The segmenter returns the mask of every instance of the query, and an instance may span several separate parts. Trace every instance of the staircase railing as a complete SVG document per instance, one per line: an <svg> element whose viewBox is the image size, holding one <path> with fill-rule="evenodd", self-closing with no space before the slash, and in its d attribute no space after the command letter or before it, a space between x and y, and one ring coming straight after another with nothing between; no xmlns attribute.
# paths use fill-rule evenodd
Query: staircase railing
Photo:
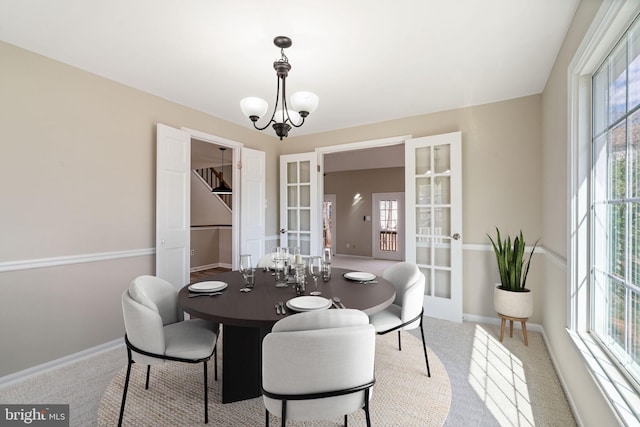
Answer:
<svg viewBox="0 0 640 427"><path fill-rule="evenodd" d="M227 182L222 179L221 181L221 175L215 168L211 167L206 167L208 168L195 169L195 171L205 182L209 187L210 190L217 187L224 182L227 187L231 188ZM232 210L232 194L214 194L218 197Z"/></svg>

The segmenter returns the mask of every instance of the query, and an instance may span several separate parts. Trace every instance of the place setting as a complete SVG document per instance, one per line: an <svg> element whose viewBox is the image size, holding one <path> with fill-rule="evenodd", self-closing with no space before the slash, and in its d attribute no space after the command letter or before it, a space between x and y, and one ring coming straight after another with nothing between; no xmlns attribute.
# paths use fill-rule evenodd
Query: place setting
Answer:
<svg viewBox="0 0 640 427"><path fill-rule="evenodd" d="M363 284L370 284L379 283L374 279L376 279L376 275L372 273L365 272L359 271L350 272L344 273L343 277L348 280L356 282Z"/></svg>
<svg viewBox="0 0 640 427"><path fill-rule="evenodd" d="M221 295L223 290L229 286L226 282L218 281L204 281L189 285L188 289L190 293L189 293L188 297L190 298L204 296L214 296Z"/></svg>

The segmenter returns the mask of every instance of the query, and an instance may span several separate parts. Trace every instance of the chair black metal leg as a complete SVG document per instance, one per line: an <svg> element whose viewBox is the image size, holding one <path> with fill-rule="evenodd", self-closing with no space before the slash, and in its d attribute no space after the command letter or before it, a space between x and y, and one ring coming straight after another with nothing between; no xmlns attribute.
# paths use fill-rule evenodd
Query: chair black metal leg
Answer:
<svg viewBox="0 0 640 427"><path fill-rule="evenodd" d="M269 413L267 409L265 407L265 427L269 427Z"/></svg>
<svg viewBox="0 0 640 427"><path fill-rule="evenodd" d="M369 409L369 389L365 389L365 400L364 407L366 419L366 423L367 427L371 427L371 423Z"/></svg>
<svg viewBox="0 0 640 427"><path fill-rule="evenodd" d="M131 368L133 362L129 359L127 370L122 400L119 418L118 427L122 425L123 416L124 412L125 404L130 376Z"/></svg>
<svg viewBox="0 0 640 427"><path fill-rule="evenodd" d="M205 420L205 424L208 424L208 383L207 364L208 360L203 362L204 370L204 408Z"/></svg>
<svg viewBox="0 0 640 427"><path fill-rule="evenodd" d="M287 401L285 400L282 401L281 422L281 427L286 427L286 405Z"/></svg>
<svg viewBox="0 0 640 427"><path fill-rule="evenodd" d="M430 370L427 352L425 340L424 335L422 320L422 316L420 322L420 327L422 338L423 347L425 358L428 376L429 378L430 376Z"/></svg>
<svg viewBox="0 0 640 427"><path fill-rule="evenodd" d="M147 365L146 379L145 388L147 391L149 386L150 370L150 366L152 365Z"/></svg>
<svg viewBox="0 0 640 427"><path fill-rule="evenodd" d="M348 427L348 415L345 414L344 419L344 427Z"/></svg>
<svg viewBox="0 0 640 427"><path fill-rule="evenodd" d="M396 331L398 332L398 341L399 351L403 350L401 348L401 333L400 335L401 330Z"/></svg>

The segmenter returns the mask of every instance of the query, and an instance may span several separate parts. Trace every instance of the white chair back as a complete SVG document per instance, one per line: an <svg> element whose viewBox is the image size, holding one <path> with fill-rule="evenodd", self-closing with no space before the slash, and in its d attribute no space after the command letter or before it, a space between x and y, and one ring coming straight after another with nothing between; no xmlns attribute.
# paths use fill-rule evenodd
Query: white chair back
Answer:
<svg viewBox="0 0 640 427"><path fill-rule="evenodd" d="M396 290L396 295L394 303L402 308L401 315L401 319L403 323L415 318L422 312L425 286L425 276L416 265L406 262L401 262L391 266L383 272L383 278L391 282L394 286ZM404 327L405 330L417 328L419 325L419 320Z"/></svg>
<svg viewBox="0 0 640 427"><path fill-rule="evenodd" d="M365 384L374 380L375 332L374 326L368 324L368 317L363 313L356 310L327 310L323 311L300 313L283 319L275 324L271 333L263 339L263 388L272 393L293 395L342 390ZM356 393L310 400L288 400L287 405L287 419L298 420L329 419L346 415L360 410L364 405L364 391ZM282 401L264 396L264 404L268 411L277 416L281 416Z"/></svg>
<svg viewBox="0 0 640 427"><path fill-rule="evenodd" d="M164 354L166 348L164 326L183 320L183 314L179 308L176 289L169 283L159 278L152 276L141 276L136 278L122 296L123 318L128 339L134 346L142 350L157 354ZM146 365L164 363L162 359L154 358L135 353L135 361Z"/></svg>

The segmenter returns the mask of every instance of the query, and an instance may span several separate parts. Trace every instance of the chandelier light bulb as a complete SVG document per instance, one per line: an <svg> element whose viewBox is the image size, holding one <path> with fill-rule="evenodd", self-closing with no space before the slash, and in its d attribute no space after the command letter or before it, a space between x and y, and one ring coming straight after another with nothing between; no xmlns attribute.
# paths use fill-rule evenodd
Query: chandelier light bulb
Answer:
<svg viewBox="0 0 640 427"><path fill-rule="evenodd" d="M309 114L314 112L318 105L319 101L318 96L311 92L305 91L299 91L292 94L290 102L293 109L299 112L302 117L305 117Z"/></svg>
<svg viewBox="0 0 640 427"><path fill-rule="evenodd" d="M264 116L268 108L268 103L264 100L260 98L256 97L246 97L241 100L240 104L243 114L255 122L261 117ZM255 120L253 119L255 116Z"/></svg>

